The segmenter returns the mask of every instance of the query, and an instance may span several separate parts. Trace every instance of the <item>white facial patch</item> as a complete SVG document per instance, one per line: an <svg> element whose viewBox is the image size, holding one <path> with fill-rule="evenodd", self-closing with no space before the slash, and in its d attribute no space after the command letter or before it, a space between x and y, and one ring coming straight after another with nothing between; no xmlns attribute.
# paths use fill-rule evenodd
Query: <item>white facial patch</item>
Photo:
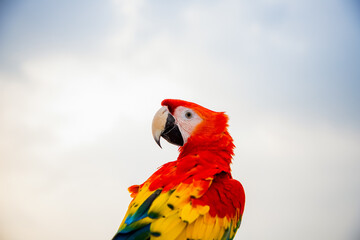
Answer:
<svg viewBox="0 0 360 240"><path fill-rule="evenodd" d="M191 109L182 106L178 106L175 110L173 115L176 120L178 124L179 129L183 137L184 143L186 143L188 138L189 138L196 127L197 125L203 121L201 117L196 114L196 112Z"/></svg>

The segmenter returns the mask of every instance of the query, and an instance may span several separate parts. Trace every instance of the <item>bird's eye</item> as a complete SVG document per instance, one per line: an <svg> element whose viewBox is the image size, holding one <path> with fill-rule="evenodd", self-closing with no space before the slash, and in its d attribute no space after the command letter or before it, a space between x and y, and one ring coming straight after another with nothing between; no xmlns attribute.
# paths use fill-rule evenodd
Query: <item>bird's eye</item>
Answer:
<svg viewBox="0 0 360 240"><path fill-rule="evenodd" d="M188 119L191 119L193 115L192 114L190 111L188 111L185 113L185 117Z"/></svg>

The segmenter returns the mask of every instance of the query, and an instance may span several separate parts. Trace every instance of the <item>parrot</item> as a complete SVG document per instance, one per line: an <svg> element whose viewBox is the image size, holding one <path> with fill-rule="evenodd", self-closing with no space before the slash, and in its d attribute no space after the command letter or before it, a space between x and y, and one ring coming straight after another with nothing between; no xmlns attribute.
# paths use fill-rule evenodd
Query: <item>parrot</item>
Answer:
<svg viewBox="0 0 360 240"><path fill-rule="evenodd" d="M170 143L179 146L179 155L176 160L166 163L162 166L143 183L139 185L134 185L128 188L132 199L124 218L112 240L199 240L224 240L233 239L241 223L245 202L245 193L242 184L238 181L232 178L230 165L234 154L234 147L233 140L228 131L228 116L223 112L216 112L191 102L177 99L166 99L161 102L161 107L156 113L152 122L152 132L154 140L161 147L160 140L161 136Z"/></svg>

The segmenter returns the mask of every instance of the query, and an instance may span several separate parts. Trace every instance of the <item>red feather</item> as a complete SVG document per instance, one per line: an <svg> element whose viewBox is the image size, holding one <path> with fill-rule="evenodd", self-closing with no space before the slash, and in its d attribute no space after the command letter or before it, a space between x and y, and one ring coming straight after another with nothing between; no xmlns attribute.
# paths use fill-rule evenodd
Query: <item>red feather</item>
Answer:
<svg viewBox="0 0 360 240"><path fill-rule="evenodd" d="M233 239L242 217L245 201L245 194L242 185L236 180L232 178L230 165L232 160L234 147L233 140L228 132L227 115L223 112L215 112L196 104L181 100L166 99L162 103L173 114L178 106L189 108L196 112L202 120L192 132L184 145L179 148L179 155L176 161L170 162L163 165L146 181L142 184L129 187L129 191L134 199L130 205L127 213L114 239L143 238L167 237L171 236L180 239L198 239L200 235L212 239ZM211 231L206 231L209 227Z"/></svg>
<svg viewBox="0 0 360 240"><path fill-rule="evenodd" d="M201 180L200 187L203 190L202 197L192 199L193 206L200 205L206 205L210 206L210 214L213 216L225 217L223 216L233 217L236 215L241 216L244 210L245 196L242 185L236 180L232 179L230 165L232 159L234 146L233 141L227 130L227 122L228 118L224 112L215 112L194 103L181 100L165 99L162 103L163 106L167 106L172 114L178 106L182 106L193 109L204 120L195 130L184 146L179 148L180 153L177 161L171 162L165 164L146 181L151 183L149 189L152 191L162 187L164 192L168 191L181 183L190 183ZM208 179L212 179L212 183L208 189Z"/></svg>

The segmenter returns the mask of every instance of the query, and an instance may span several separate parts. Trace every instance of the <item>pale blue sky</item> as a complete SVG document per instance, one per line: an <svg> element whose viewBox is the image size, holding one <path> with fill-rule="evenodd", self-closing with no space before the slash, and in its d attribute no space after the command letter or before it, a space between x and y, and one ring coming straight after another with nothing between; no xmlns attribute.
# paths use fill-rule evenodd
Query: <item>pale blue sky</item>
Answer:
<svg viewBox="0 0 360 240"><path fill-rule="evenodd" d="M152 118L164 98L179 98L195 102L217 111L226 111L230 117L230 131L237 147L233 167L233 176L242 182L246 190L247 200L243 222L236 239L298 239L357 240L359 236L360 214L360 108L360 8L356 1L296 1L274 0L250 1L152 1L114 0L68 1L24 0L1 2L0 7L0 194L0 238L8 239L109 239L115 233L130 200L126 188L131 185L141 183L160 165L177 157L177 148L165 143L161 151L152 139L150 128Z"/></svg>
<svg viewBox="0 0 360 240"><path fill-rule="evenodd" d="M253 76L254 91L260 91L261 98L255 97L254 101L271 100L270 106L284 108L284 97L289 109L296 107L304 108L329 117L340 117L351 116L359 118L359 111L354 111L360 98L358 93L360 74L360 49L358 44L360 37L359 7L352 1L302 1L298 2L266 1L254 3L250 1L220 3L215 1L205 4L200 1L192 5L189 1L181 4L161 2L154 2L141 9L141 16L144 23L134 35L134 44L142 45L158 35L164 34L181 45L190 45L206 52L211 57L215 58L230 67L250 72ZM121 30L126 23L125 17L117 14L110 1L64 1L60 2L35 0L31 1L18 1L2 4L3 18L1 25L0 49L2 53L0 58L4 71L18 67L21 60L29 59L33 56L59 52L86 53L98 51L106 38L115 30ZM191 5L200 11L196 13L197 17L191 25L199 30L200 37L189 31L189 26L181 22L181 14ZM257 86L269 81L267 75L273 76L270 89ZM286 39L293 46L284 46L280 41ZM253 25L249 31L254 31L249 34L243 25ZM259 65L263 66L260 72L256 70ZM252 42L254 47L247 49Z"/></svg>

